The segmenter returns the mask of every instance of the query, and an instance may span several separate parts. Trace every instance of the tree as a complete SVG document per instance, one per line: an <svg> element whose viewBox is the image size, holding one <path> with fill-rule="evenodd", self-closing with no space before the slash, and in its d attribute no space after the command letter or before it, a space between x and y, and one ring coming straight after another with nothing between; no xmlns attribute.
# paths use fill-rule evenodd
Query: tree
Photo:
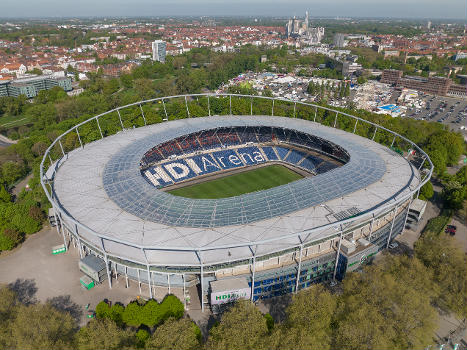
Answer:
<svg viewBox="0 0 467 350"><path fill-rule="evenodd" d="M1 185L0 186L0 202L4 202L6 203L11 202L11 198L12 200L10 193L6 190L5 186Z"/></svg>
<svg viewBox="0 0 467 350"><path fill-rule="evenodd" d="M91 350L95 349L114 350L121 349L132 345L135 337L131 331L119 328L116 323L109 319L103 318L105 319L93 319L84 327L79 330L76 336L76 343L79 350Z"/></svg>
<svg viewBox="0 0 467 350"><path fill-rule="evenodd" d="M416 257L422 261L424 265L433 271L433 280L439 287L442 291L436 300L436 304L442 309L448 311L452 311L461 317L467 317L467 280L464 278L467 273L467 257L457 246L453 238L443 234L439 235L431 232L426 232L417 242L415 246L415 251Z"/></svg>
<svg viewBox="0 0 467 350"><path fill-rule="evenodd" d="M151 334L145 329L139 329L136 334L135 336L136 340L136 344L138 348L144 348L147 340L150 338Z"/></svg>
<svg viewBox="0 0 467 350"><path fill-rule="evenodd" d="M110 316L109 314L110 319L114 321L119 326L121 326L123 323L123 313L125 309L121 304L117 303L115 303L110 309Z"/></svg>
<svg viewBox="0 0 467 350"><path fill-rule="evenodd" d="M429 281L425 276L417 276L425 270L420 264L411 260L394 261L388 260L387 264L379 264L366 267L362 273L349 273L343 283L343 292L339 302L338 312L336 316L335 347L348 349L397 348L403 349L410 348L423 348L431 343L432 335L436 328L436 312L430 303L434 294L430 292ZM392 268L390 263L395 263L396 267Z"/></svg>
<svg viewBox="0 0 467 350"><path fill-rule="evenodd" d="M330 349L331 343L332 327L331 329L332 316L335 312L336 304L336 298L326 291L322 285L316 285L309 289L303 290L294 296L291 304L287 310L287 319L280 333L279 339L279 343L273 346L279 348L310 349Z"/></svg>
<svg viewBox="0 0 467 350"><path fill-rule="evenodd" d="M18 179L25 175L25 170L23 165L19 163L11 161L6 161L6 162L2 164L2 168L1 171L3 179L9 184L12 184Z"/></svg>
<svg viewBox="0 0 467 350"><path fill-rule="evenodd" d="M17 308L17 297L16 293L9 288L5 286L0 288L0 348L5 349L12 348L12 341L10 323L16 316Z"/></svg>
<svg viewBox="0 0 467 350"><path fill-rule="evenodd" d="M177 320L177 319L171 317L162 324L161 326L157 327L153 335L146 343L146 349L153 349L158 350L169 349L192 350L201 348L201 331L192 321L186 318Z"/></svg>
<svg viewBox="0 0 467 350"><path fill-rule="evenodd" d="M14 248L16 246L23 241L24 237L25 236L16 230L17 229L11 228L5 228L2 234L0 234L0 250L10 250Z"/></svg>
<svg viewBox="0 0 467 350"><path fill-rule="evenodd" d="M140 320L141 323L149 327L153 327L155 325L160 323L163 318L163 314L161 308L161 307L157 301L152 299L147 302L141 309Z"/></svg>
<svg viewBox="0 0 467 350"><path fill-rule="evenodd" d="M10 323L12 339L12 347L24 349L55 349L72 348L74 336L77 326L71 315L57 310L53 307L47 304L35 304L27 306L19 306L16 318Z"/></svg>
<svg viewBox="0 0 467 350"><path fill-rule="evenodd" d="M37 156L43 156L47 148L47 146L44 142L40 141L38 141L33 145L31 149L33 153Z"/></svg>
<svg viewBox="0 0 467 350"><path fill-rule="evenodd" d="M219 324L211 329L207 344L207 349L262 349L266 347L268 332L267 322L258 309L250 301L239 301L228 311L223 314Z"/></svg>
<svg viewBox="0 0 467 350"><path fill-rule="evenodd" d="M162 302L161 301L160 307L163 319L166 319L170 317L173 317L177 319L182 317L184 313L184 304L174 295L170 294L166 296L165 296Z"/></svg>
<svg viewBox="0 0 467 350"><path fill-rule="evenodd" d="M425 185L421 187L420 192L420 199L424 200L428 200L431 199L434 194L434 192L432 184L429 180Z"/></svg>
<svg viewBox="0 0 467 350"><path fill-rule="evenodd" d="M453 180L455 181L450 181L445 184L443 190L442 195L444 199L445 203L448 208L455 209L461 209L463 206L463 202L465 198L466 194L466 189L465 184L463 187L460 182Z"/></svg>
<svg viewBox="0 0 467 350"><path fill-rule="evenodd" d="M126 306L124 311L122 315L122 320L125 324L136 327L140 326L141 322L141 318L140 313L141 315L142 307L136 302L131 302Z"/></svg>
<svg viewBox="0 0 467 350"><path fill-rule="evenodd" d="M98 318L109 318L110 316L110 308L107 302L103 301L102 301L97 304L95 310L97 319Z"/></svg>

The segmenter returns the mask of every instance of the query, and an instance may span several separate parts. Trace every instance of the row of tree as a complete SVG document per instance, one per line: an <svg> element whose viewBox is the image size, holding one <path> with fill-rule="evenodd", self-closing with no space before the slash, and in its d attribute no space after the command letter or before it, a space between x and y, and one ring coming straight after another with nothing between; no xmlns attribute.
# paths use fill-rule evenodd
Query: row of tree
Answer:
<svg viewBox="0 0 467 350"><path fill-rule="evenodd" d="M325 97L337 99L342 99L342 98L350 96L350 82L340 82L336 84L335 82L330 83L328 80L326 83L323 80L321 83L310 81L306 91L313 96L318 96L318 99L322 99Z"/></svg>
<svg viewBox="0 0 467 350"><path fill-rule="evenodd" d="M134 301L126 306L116 304L111 307L101 302L96 309L97 318L90 321L86 326L78 328L76 316L67 308L57 307L57 303L26 303L8 287L0 288L0 348L19 349L31 348L38 349L133 349L137 348L156 349L314 349L424 349L432 343L437 324L439 310L454 313L460 317L467 317L467 258L454 242L453 238L443 234L439 235L427 232L416 244L414 257L385 254L377 263L373 262L358 272L349 273L343 282L331 291L325 285L315 285L294 295L290 303L285 299L275 300L272 309L282 309L285 301L288 306L276 322L268 314L263 315L255 305L247 301L237 303L222 315L210 328L207 336L203 338L199 329L183 312L183 304L172 295L160 303L150 299L145 305Z"/></svg>

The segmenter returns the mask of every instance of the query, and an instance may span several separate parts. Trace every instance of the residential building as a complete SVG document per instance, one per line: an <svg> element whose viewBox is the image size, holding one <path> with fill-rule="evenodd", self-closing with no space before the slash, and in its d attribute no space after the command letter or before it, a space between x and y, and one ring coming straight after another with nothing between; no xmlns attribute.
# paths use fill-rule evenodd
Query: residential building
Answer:
<svg viewBox="0 0 467 350"><path fill-rule="evenodd" d="M164 63L165 62L166 54L166 42L161 40L155 40L152 44L152 51L153 57L152 55L152 60Z"/></svg>
<svg viewBox="0 0 467 350"><path fill-rule="evenodd" d="M37 96L38 92L42 90L47 90L52 88L56 86L60 86L66 91L72 91L71 81L71 77L57 77L50 75L41 75L43 76L32 77L13 80L7 81L0 81L0 96L8 96L17 97L20 95L24 95L28 98L32 98Z"/></svg>

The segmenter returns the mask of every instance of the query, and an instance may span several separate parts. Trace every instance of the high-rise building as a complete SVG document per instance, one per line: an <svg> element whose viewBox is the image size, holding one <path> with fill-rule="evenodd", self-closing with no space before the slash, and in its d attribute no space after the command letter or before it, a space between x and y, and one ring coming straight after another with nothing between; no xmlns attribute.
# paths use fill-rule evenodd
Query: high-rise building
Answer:
<svg viewBox="0 0 467 350"><path fill-rule="evenodd" d="M319 43L322 39L324 35L324 27L319 27L313 28L310 23L308 11L306 11L304 20L300 20L294 17L289 19L285 25L285 34L287 38L291 38L300 39L312 44Z"/></svg>
<svg viewBox="0 0 467 350"><path fill-rule="evenodd" d="M345 35L341 33L335 33L333 41L334 47L344 47L345 43L344 44Z"/></svg>
<svg viewBox="0 0 467 350"><path fill-rule="evenodd" d="M165 62L166 54L166 42L161 40L155 40L152 44L152 60L164 63Z"/></svg>

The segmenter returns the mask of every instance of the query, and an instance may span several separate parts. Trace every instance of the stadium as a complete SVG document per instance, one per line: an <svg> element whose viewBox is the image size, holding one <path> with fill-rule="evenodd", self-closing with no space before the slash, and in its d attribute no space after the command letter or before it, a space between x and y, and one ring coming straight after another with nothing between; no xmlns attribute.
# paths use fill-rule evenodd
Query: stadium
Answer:
<svg viewBox="0 0 467 350"><path fill-rule="evenodd" d="M208 304L215 311L227 302L240 298L258 300L295 292L316 283L344 278L346 272L355 270L388 245L404 228L412 201L417 198L420 189L431 177L433 166L428 156L416 145L402 136L383 127L340 111L308 103L257 96L198 94L159 98L123 106L86 120L59 136L47 150L41 164L41 183L52 205L57 230L63 237L65 245L73 244L79 251L81 258L92 256L101 260L110 289L114 280L122 276L127 284L134 280L152 298L156 287L181 288L185 297L187 288L197 286L202 309ZM77 147L69 146L72 139L76 140Z"/></svg>

